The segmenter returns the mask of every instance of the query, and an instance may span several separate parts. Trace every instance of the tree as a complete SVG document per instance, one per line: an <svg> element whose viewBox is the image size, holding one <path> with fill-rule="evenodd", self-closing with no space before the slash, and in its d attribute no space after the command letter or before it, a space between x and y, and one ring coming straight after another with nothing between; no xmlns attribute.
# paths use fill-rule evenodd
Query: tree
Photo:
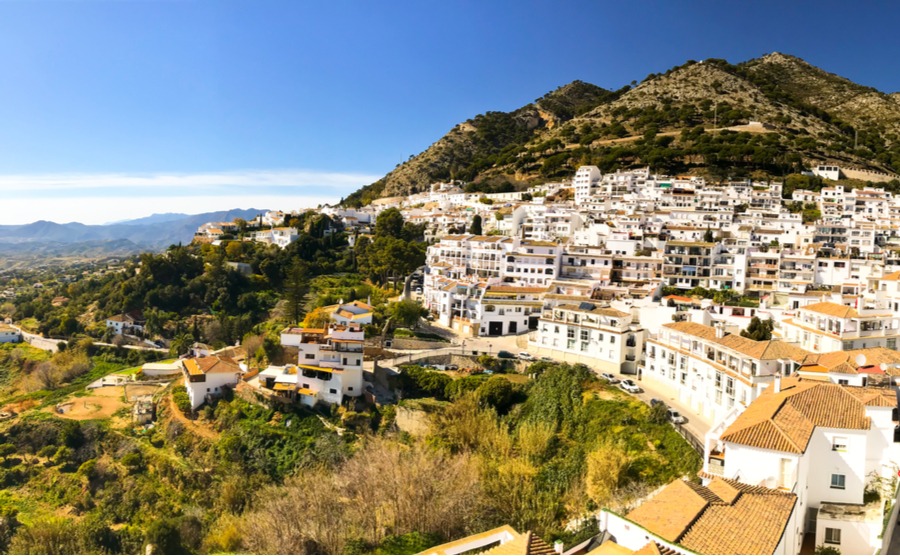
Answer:
<svg viewBox="0 0 900 556"><path fill-rule="evenodd" d="M708 226L705 232L704 231L703 241L709 243L713 242L714 240L714 236L712 231Z"/></svg>
<svg viewBox="0 0 900 556"><path fill-rule="evenodd" d="M477 235L482 235L482 219L481 215L476 214L473 218L469 231L470 234Z"/></svg>
<svg viewBox="0 0 900 556"><path fill-rule="evenodd" d="M774 326L774 322L771 317L764 321L755 316L754 316L746 329L741 331L740 336L759 341L766 341L771 339Z"/></svg>
<svg viewBox="0 0 900 556"><path fill-rule="evenodd" d="M301 324L301 327L306 328L324 328L331 322L331 315L321 307L319 307L307 313Z"/></svg>
<svg viewBox="0 0 900 556"><path fill-rule="evenodd" d="M427 314L427 310L417 302L412 300L401 300L401 301L393 303L388 307L388 313L395 324L413 328L417 326L420 318Z"/></svg>
<svg viewBox="0 0 900 556"><path fill-rule="evenodd" d="M514 395L514 390L511 383L505 378L501 376L494 376L481 384L475 392L480 402L493 407L501 415L506 413L510 408L512 404Z"/></svg>
<svg viewBox="0 0 900 556"><path fill-rule="evenodd" d="M375 234L376 238L381 237L385 237L400 238L402 235L404 220L401 212L396 208L389 208L378 214L375 227Z"/></svg>
<svg viewBox="0 0 900 556"><path fill-rule="evenodd" d="M307 290L308 283L307 272L308 268L306 264L301 261L296 261L289 270L285 294L288 307L287 310L292 323L299 323L303 308L304 300Z"/></svg>

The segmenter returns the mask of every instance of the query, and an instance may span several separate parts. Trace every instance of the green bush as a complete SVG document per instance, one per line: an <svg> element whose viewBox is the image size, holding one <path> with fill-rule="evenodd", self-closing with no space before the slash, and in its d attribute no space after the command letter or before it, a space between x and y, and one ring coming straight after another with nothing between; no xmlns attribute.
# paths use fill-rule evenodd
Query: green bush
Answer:
<svg viewBox="0 0 900 556"><path fill-rule="evenodd" d="M174 402L179 410L186 414L190 413L192 409L190 399L184 386L181 386L174 388L172 394Z"/></svg>

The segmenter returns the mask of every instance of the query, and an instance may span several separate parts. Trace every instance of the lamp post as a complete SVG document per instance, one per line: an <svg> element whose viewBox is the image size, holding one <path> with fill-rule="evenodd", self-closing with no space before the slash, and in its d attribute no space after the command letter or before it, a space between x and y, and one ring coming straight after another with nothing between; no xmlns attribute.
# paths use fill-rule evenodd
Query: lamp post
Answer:
<svg viewBox="0 0 900 556"><path fill-rule="evenodd" d="M466 341L467 340L463 339L461 345L461 355L465 355L465 347Z"/></svg>
<svg viewBox="0 0 900 556"><path fill-rule="evenodd" d="M489 341L488 346L488 354L489 356L492 355L492 345Z"/></svg>

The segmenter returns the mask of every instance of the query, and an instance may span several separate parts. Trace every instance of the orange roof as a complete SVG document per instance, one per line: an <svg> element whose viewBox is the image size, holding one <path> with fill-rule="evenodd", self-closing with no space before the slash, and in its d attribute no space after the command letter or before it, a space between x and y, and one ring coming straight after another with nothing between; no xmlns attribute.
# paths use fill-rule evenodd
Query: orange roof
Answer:
<svg viewBox="0 0 900 556"><path fill-rule="evenodd" d="M859 313L851 307L831 302L824 301L822 302L816 303L800 307L799 310L804 311L809 311L830 316L841 318L851 318L858 317Z"/></svg>
<svg viewBox="0 0 900 556"><path fill-rule="evenodd" d="M692 552L703 554L771 554L778 545L794 509L797 497L793 494L766 488L747 485L731 480L716 478L706 487L679 479L668 485L659 493L626 516L630 520L659 537L682 546ZM645 547L638 552L647 554L659 553L659 546Z"/></svg>
<svg viewBox="0 0 900 556"><path fill-rule="evenodd" d="M782 379L782 390L776 394L770 385L722 434L721 440L764 449L801 454L805 452L815 426L840 429L867 430L870 426L870 420L865 413L866 402L850 392L851 388L828 382L806 381L796 378Z"/></svg>
<svg viewBox="0 0 900 556"><path fill-rule="evenodd" d="M695 336L733 350L758 360L791 359L797 361L801 361L810 353L794 345L778 340L758 341L733 334L728 334L721 338L716 338L715 328L697 323L689 322L666 323L662 326L684 333Z"/></svg>
<svg viewBox="0 0 900 556"><path fill-rule="evenodd" d="M883 347L876 347L853 350L830 352L822 354L808 354L802 362L802 371L813 370L805 367L816 365L831 370L845 363L852 365L856 370L856 358L862 354L865 358L865 365L881 366L883 364L900 364L900 352ZM888 367L888 375L900 374L898 370Z"/></svg>
<svg viewBox="0 0 900 556"><path fill-rule="evenodd" d="M217 373L241 373L242 371L239 365L232 359L228 357L222 357L214 355L210 355L202 358L187 359L183 360L183 364L189 375L201 375Z"/></svg>

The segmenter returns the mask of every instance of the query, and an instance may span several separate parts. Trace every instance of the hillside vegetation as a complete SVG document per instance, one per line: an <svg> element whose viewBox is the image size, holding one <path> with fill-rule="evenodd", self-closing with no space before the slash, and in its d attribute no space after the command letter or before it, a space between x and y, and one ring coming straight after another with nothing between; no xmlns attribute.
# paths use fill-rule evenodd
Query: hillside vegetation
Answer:
<svg viewBox="0 0 900 556"><path fill-rule="evenodd" d="M735 65L722 60L689 61L664 73L649 75L639 84L611 92L577 80L514 112L487 112L458 125L444 137L373 184L366 186L346 199L349 205L366 204L377 198L421 192L432 182L456 179L475 182L474 190L490 190L499 183L523 184L571 176L580 164L595 164L604 171L643 166L665 173L700 173L714 179L749 176L756 171L778 176L800 171L804 166L821 160L888 173L900 172L900 103L896 94L886 94L824 71L794 57L776 53ZM750 121L764 122L766 128L746 128Z"/></svg>

